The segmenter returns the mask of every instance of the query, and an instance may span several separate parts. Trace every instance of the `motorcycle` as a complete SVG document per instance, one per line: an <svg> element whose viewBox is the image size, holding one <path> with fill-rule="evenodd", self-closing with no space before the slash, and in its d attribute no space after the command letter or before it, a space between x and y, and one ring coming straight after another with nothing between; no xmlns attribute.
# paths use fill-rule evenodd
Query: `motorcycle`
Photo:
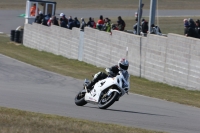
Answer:
<svg viewBox="0 0 200 133"><path fill-rule="evenodd" d="M105 79L98 81L93 87L89 93L86 86L91 82L89 80L85 79L83 87L83 89L76 95L75 100L75 104L78 106L83 106L87 104L87 103L96 104L97 104L100 109L106 109L111 106L114 102L119 100L119 98L123 96L126 92L128 95L128 92L130 88L129 80L130 76L127 71L121 70L119 71L117 75L113 75L109 68L107 68L105 69L109 76Z"/></svg>

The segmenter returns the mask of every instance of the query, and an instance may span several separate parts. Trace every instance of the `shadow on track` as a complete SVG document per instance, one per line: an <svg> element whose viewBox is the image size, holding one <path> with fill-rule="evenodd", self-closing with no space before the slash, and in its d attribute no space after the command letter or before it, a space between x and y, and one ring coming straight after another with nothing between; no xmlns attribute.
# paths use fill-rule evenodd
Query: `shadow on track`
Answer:
<svg viewBox="0 0 200 133"><path fill-rule="evenodd" d="M140 112L132 111L124 110L110 109L100 109L96 107L84 106L82 107L87 107L96 109L106 111L120 112L130 113L137 114L149 115L156 116L162 116L171 117L175 117L173 116L164 115L156 114L148 113Z"/></svg>

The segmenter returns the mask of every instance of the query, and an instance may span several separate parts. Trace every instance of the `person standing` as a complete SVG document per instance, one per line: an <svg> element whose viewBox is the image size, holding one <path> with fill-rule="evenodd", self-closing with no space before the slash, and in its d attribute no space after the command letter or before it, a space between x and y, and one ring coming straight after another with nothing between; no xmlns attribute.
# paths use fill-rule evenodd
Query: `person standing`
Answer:
<svg viewBox="0 0 200 133"><path fill-rule="evenodd" d="M34 3L30 10L30 15L32 16L36 16L36 3L35 5ZM38 7L38 12L37 13L39 13L39 9Z"/></svg>
<svg viewBox="0 0 200 133"><path fill-rule="evenodd" d="M85 18L81 18L81 26L80 27L81 31L84 31L85 25L86 27L86 23L84 19Z"/></svg>
<svg viewBox="0 0 200 133"><path fill-rule="evenodd" d="M141 32L145 34L147 34L148 28L148 22L144 19L142 19L142 21L141 25L142 31Z"/></svg>

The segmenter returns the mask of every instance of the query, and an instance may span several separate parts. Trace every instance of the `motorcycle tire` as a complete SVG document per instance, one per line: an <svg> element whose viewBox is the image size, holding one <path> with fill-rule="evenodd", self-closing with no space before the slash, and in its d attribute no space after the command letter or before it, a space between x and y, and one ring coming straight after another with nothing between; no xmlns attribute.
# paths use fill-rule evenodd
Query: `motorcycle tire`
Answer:
<svg viewBox="0 0 200 133"><path fill-rule="evenodd" d="M109 107L118 99L119 95L117 92L113 92L111 97L106 103L102 104L102 98L100 101L98 105L99 108L102 109L107 109Z"/></svg>
<svg viewBox="0 0 200 133"><path fill-rule="evenodd" d="M85 96L85 92L82 91L84 90L81 91L76 95L75 100L75 104L78 106L84 106L86 103L87 105L87 103L84 98Z"/></svg>

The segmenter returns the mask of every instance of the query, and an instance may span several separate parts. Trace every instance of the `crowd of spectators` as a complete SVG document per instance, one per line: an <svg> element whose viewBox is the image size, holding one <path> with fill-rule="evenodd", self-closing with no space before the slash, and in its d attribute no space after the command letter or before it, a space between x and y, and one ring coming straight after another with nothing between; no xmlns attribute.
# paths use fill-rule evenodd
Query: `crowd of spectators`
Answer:
<svg viewBox="0 0 200 133"><path fill-rule="evenodd" d="M185 19L183 20L184 24L184 35L188 37L200 38L200 20L199 19L194 22L194 20L190 18L189 19Z"/></svg>
<svg viewBox="0 0 200 133"><path fill-rule="evenodd" d="M43 15L42 11L39 11L39 15L35 17L35 23L41 24L47 26L55 25L58 26L69 29L72 29L74 27L79 28L83 31L84 31L84 27L89 27L103 31L110 32L111 32L111 29L116 30L124 31L126 25L124 21L120 15L118 18L118 20L116 24L111 23L111 20L108 18L103 18L103 15L100 15L99 19L96 23L94 19L95 18L90 17L88 22L86 23L84 18L81 18L80 22L77 17L73 18L70 15L67 19L64 13L61 13L59 14L60 18L56 18L56 16L51 16L51 14L45 15Z"/></svg>
<svg viewBox="0 0 200 133"><path fill-rule="evenodd" d="M58 18L55 16L51 16L51 14L45 15L43 15L42 11L39 11L38 17L37 15L34 22L40 24L47 26L55 25L58 26L69 29L72 29L73 27L80 28L80 30L84 31L84 27L89 27L103 31L110 32L112 31L110 30L117 30L124 31L126 26L125 22L124 21L120 15L118 18L118 20L116 24L113 24L109 18L104 18L101 14L97 22L95 22L94 18L90 17L87 23L86 23L84 18L81 18L80 22L77 17L72 18L72 16L69 16L67 19L64 13L60 13L60 18ZM183 20L184 24L184 35L188 37L200 38L200 20L198 20L194 21L193 19L189 18L190 19L185 19ZM142 19L140 24L139 31L140 29L139 34L141 35L145 35L149 33L151 34L162 35L162 33L159 27L153 24L151 25L151 29L149 32L148 22L144 19ZM138 19L136 17L136 22L133 26L133 34L137 34Z"/></svg>
<svg viewBox="0 0 200 133"><path fill-rule="evenodd" d="M149 32L149 28L148 23L145 19L142 19L141 24L138 26L140 26L139 29L139 35L145 35L149 33L150 34L162 35L162 33L159 27L153 24L151 24L151 29ZM137 29L138 23L138 18L135 19L136 23L133 25L133 34L137 34L138 27Z"/></svg>

